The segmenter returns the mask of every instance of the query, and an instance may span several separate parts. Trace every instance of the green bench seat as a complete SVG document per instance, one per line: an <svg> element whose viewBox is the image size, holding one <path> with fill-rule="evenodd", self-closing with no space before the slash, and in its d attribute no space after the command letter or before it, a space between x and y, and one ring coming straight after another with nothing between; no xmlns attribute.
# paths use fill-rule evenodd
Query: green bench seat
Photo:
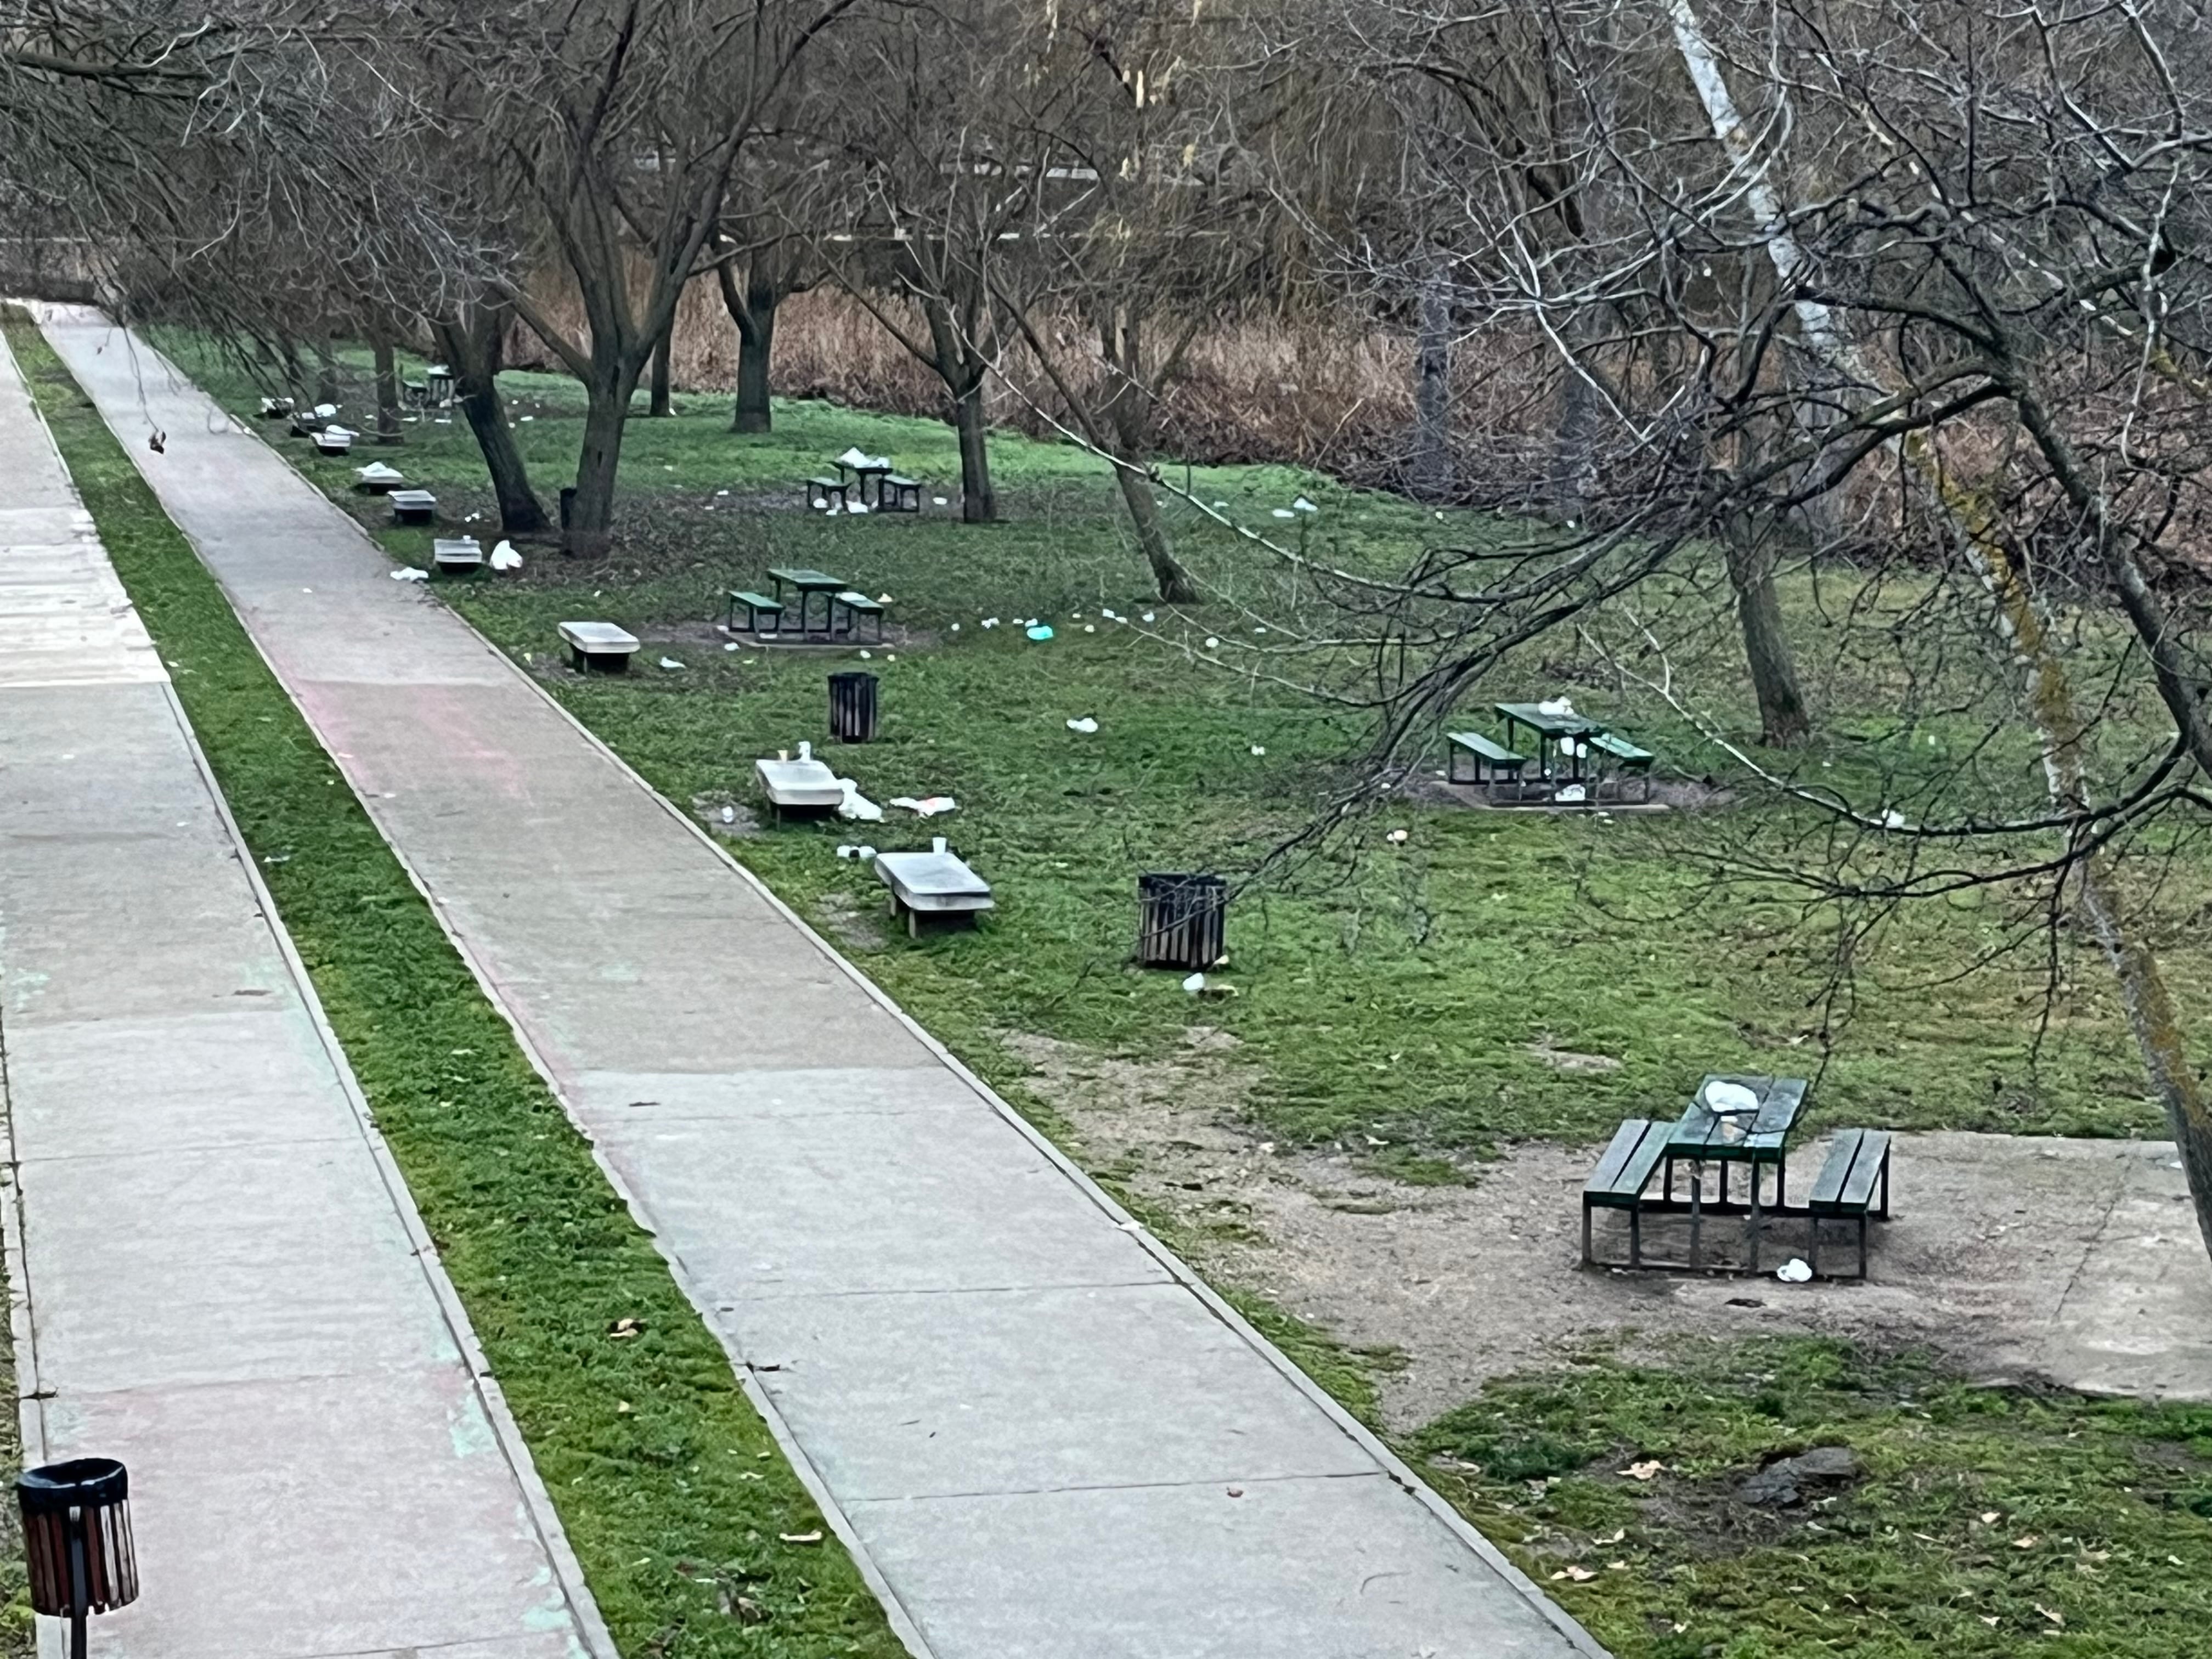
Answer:
<svg viewBox="0 0 2212 1659"><path fill-rule="evenodd" d="M884 475L878 484L877 505L879 511L920 513L921 484L919 480L895 473Z"/></svg>
<svg viewBox="0 0 2212 1659"><path fill-rule="evenodd" d="M1479 732L1449 732L1447 781L1455 783L1489 785L1503 781L1517 781L1528 760Z"/></svg>
<svg viewBox="0 0 2212 1659"><path fill-rule="evenodd" d="M728 603L726 613L726 624L734 629L737 612L741 605L747 612L745 629L755 634L780 632L784 607L779 600L756 592L744 590L731 590L727 596ZM763 628L763 618L766 619L773 625Z"/></svg>
<svg viewBox="0 0 2212 1659"><path fill-rule="evenodd" d="M805 480L808 506L818 508L827 508L834 502L835 509L842 512L847 508L849 484L841 477L828 477L817 476Z"/></svg>
<svg viewBox="0 0 2212 1659"><path fill-rule="evenodd" d="M1889 1163L1893 1139L1888 1132L1853 1127L1837 1133L1809 1196L1808 1266L1819 1273L1819 1231L1823 1219L1839 1219L1856 1223L1859 1279L1865 1279L1868 1269L1867 1229L1870 1214L1887 1219L1889 1214Z"/></svg>
<svg viewBox="0 0 2212 1659"><path fill-rule="evenodd" d="M833 596L833 619L838 609L845 612L845 624L841 631L833 623L832 632L855 633L860 617L872 617L875 623L874 639L878 643L882 641L884 607L882 603L856 591L848 590Z"/></svg>
<svg viewBox="0 0 2212 1659"><path fill-rule="evenodd" d="M1667 1152L1673 1124L1636 1119L1623 1121L1583 1188L1583 1262L1593 1264L1592 1227L1594 1212L1600 1207L1627 1210L1630 1222L1630 1266L1641 1267L1640 1218L1644 1194Z"/></svg>
<svg viewBox="0 0 2212 1659"><path fill-rule="evenodd" d="M1640 799L1647 803L1651 799L1651 771L1656 757L1655 754L1611 732L1601 732L1590 734L1585 740L1589 748L1602 758L1600 764L1606 769L1639 780L1641 785ZM1616 787L1616 798L1624 793Z"/></svg>

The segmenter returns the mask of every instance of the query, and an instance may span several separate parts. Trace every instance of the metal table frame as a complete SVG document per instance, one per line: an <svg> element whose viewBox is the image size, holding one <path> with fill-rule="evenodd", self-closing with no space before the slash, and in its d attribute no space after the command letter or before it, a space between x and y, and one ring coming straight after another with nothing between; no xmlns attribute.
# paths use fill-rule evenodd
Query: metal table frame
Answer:
<svg viewBox="0 0 2212 1659"><path fill-rule="evenodd" d="M767 573L775 585L775 598L782 604L787 585L798 595L799 632L802 637L818 632L826 636L834 634L835 595L848 589L849 584L817 569L807 568L772 568ZM819 631L809 625L812 597L818 593L824 597L823 620Z"/></svg>

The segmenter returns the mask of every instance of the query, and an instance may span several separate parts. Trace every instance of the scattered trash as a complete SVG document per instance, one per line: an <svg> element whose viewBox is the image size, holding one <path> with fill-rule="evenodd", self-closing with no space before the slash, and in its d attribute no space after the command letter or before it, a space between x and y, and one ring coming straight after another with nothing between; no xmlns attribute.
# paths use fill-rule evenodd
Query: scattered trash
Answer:
<svg viewBox="0 0 2212 1659"><path fill-rule="evenodd" d="M933 503L939 507L947 506L947 498L941 495L933 496Z"/></svg>
<svg viewBox="0 0 2212 1659"><path fill-rule="evenodd" d="M1264 757L1267 752L1265 746L1257 744L1249 745L1249 753L1254 757Z"/></svg>
<svg viewBox="0 0 2212 1659"><path fill-rule="evenodd" d="M1561 787L1556 791L1553 799L1562 804L1576 804L1583 802L1586 798L1586 791L1584 786L1578 784L1568 784Z"/></svg>
<svg viewBox="0 0 2212 1659"><path fill-rule="evenodd" d="M956 810L957 801L951 796L931 796L919 799L908 797L894 798L887 804L892 807L908 810L925 818L944 814Z"/></svg>
<svg viewBox="0 0 2212 1659"><path fill-rule="evenodd" d="M981 620L980 626L987 629L994 628L1000 624L1000 618L994 616Z"/></svg>
<svg viewBox="0 0 2212 1659"><path fill-rule="evenodd" d="M1566 1580L1577 1583L1587 1582L1595 1578L1597 1575L1593 1570L1577 1565L1571 1565L1550 1575L1552 1581Z"/></svg>
<svg viewBox="0 0 2212 1659"><path fill-rule="evenodd" d="M1109 609L1102 609L1100 615L1108 621L1126 621L1115 612Z"/></svg>
<svg viewBox="0 0 2212 1659"><path fill-rule="evenodd" d="M313 414L326 420L335 416L339 411L339 405L329 403L323 403L314 406Z"/></svg>
<svg viewBox="0 0 2212 1659"><path fill-rule="evenodd" d="M854 782L848 779L839 779L836 781L845 793L836 810L839 817L850 820L869 822L880 822L884 815L883 809L861 794Z"/></svg>
<svg viewBox="0 0 2212 1659"><path fill-rule="evenodd" d="M1036 623L1025 629L1026 637L1034 641L1042 642L1049 641L1054 637L1054 630L1050 626Z"/></svg>
<svg viewBox="0 0 2212 1659"><path fill-rule="evenodd" d="M1206 978L1202 971L1192 974L1182 981L1182 988L1189 994L1197 995L1206 988Z"/></svg>
<svg viewBox="0 0 2212 1659"><path fill-rule="evenodd" d="M1537 706L1539 713L1549 717L1573 717L1576 712L1571 697L1564 696L1540 701Z"/></svg>
<svg viewBox="0 0 2212 1659"><path fill-rule="evenodd" d="M841 464L857 470L864 468L872 470L886 469L890 464L887 457L869 456L854 447L851 447L837 459Z"/></svg>
<svg viewBox="0 0 2212 1659"><path fill-rule="evenodd" d="M520 417L521 422L527 423L534 421L536 417L534 415L525 415Z"/></svg>
<svg viewBox="0 0 2212 1659"><path fill-rule="evenodd" d="M816 1545L822 1541L823 1534L821 1530L816 1529L803 1533L779 1534L780 1541L792 1545Z"/></svg>
<svg viewBox="0 0 2212 1659"><path fill-rule="evenodd" d="M1067 720L1065 723L1068 730L1085 734L1095 733L1099 728L1098 721L1094 717L1083 717Z"/></svg>
<svg viewBox="0 0 2212 1659"><path fill-rule="evenodd" d="M1889 830L1900 830L1907 827L1908 821L1903 815L1893 809L1885 809L1881 818L1881 827Z"/></svg>
<svg viewBox="0 0 2212 1659"><path fill-rule="evenodd" d="M1212 650L1218 648L1219 641L1218 637L1209 636L1204 641L1204 649Z"/></svg>
<svg viewBox="0 0 2212 1659"><path fill-rule="evenodd" d="M391 573L392 580L410 582L422 582L428 580L428 573L421 568L404 567Z"/></svg>
<svg viewBox="0 0 2212 1659"><path fill-rule="evenodd" d="M726 824L734 823L736 816L734 807L726 804L720 810L721 821Z"/></svg>
<svg viewBox="0 0 2212 1659"><path fill-rule="evenodd" d="M1256 635L1264 635L1268 630L1264 625L1253 627L1252 633Z"/></svg>
<svg viewBox="0 0 2212 1659"><path fill-rule="evenodd" d="M1301 495L1293 501L1292 507L1295 511L1308 514L1316 514L1319 507Z"/></svg>
<svg viewBox="0 0 2212 1659"><path fill-rule="evenodd" d="M887 592L878 595L878 603L887 605L893 603L893 597Z"/></svg>
<svg viewBox="0 0 2212 1659"><path fill-rule="evenodd" d="M1813 1277L1812 1268L1801 1259L1792 1257L1775 1271L1778 1280L1788 1283L1799 1284L1809 1282Z"/></svg>
<svg viewBox="0 0 2212 1659"><path fill-rule="evenodd" d="M836 849L836 855L840 860L849 860L859 851L854 844L846 843L838 845Z"/></svg>
<svg viewBox="0 0 2212 1659"><path fill-rule="evenodd" d="M1095 634L1096 629L1094 624L1085 623L1082 630L1086 634Z"/></svg>
<svg viewBox="0 0 2212 1659"><path fill-rule="evenodd" d="M723 648L726 653L734 653L741 647L737 641L731 641L724 644Z"/></svg>
<svg viewBox="0 0 2212 1659"><path fill-rule="evenodd" d="M845 511L851 515L866 515L871 509L866 504L855 500L848 503Z"/></svg>
<svg viewBox="0 0 2212 1659"><path fill-rule="evenodd" d="M1394 845L1404 844L1409 838L1409 831L1402 827L1390 830L1385 836L1386 841Z"/></svg>
<svg viewBox="0 0 2212 1659"><path fill-rule="evenodd" d="M872 654L871 651L864 648L858 651L858 655L860 659L866 660L872 659Z"/></svg>
<svg viewBox="0 0 2212 1659"><path fill-rule="evenodd" d="M1149 611L1142 614L1141 621L1148 624L1152 623L1156 618L1156 613Z"/></svg>
<svg viewBox="0 0 2212 1659"><path fill-rule="evenodd" d="M1285 508L1276 508L1272 510L1272 516L1278 519L1286 520L1293 519L1296 515L1291 510Z"/></svg>
<svg viewBox="0 0 2212 1659"><path fill-rule="evenodd" d="M961 624L957 623L954 623L950 625L950 631L954 632L957 632L961 631Z"/></svg>
<svg viewBox="0 0 2212 1659"><path fill-rule="evenodd" d="M666 656L663 656L659 659L659 666L665 671L681 671L686 666L682 662Z"/></svg>
<svg viewBox="0 0 2212 1659"><path fill-rule="evenodd" d="M1617 1472L1621 1475L1641 1481L1649 1481L1663 1470L1665 1467L1662 1462L1656 1460L1635 1462L1627 1468Z"/></svg>
<svg viewBox="0 0 2212 1659"><path fill-rule="evenodd" d="M523 562L522 556L509 540L502 539L495 544L489 556L490 568L497 572L520 568Z"/></svg>
<svg viewBox="0 0 2212 1659"><path fill-rule="evenodd" d="M726 497L732 493L728 489L725 488L715 491L717 498Z"/></svg>

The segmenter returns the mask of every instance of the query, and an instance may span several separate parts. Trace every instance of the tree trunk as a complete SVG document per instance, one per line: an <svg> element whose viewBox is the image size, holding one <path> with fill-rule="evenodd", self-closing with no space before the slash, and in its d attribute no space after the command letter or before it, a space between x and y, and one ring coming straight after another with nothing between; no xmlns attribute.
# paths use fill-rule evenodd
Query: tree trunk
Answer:
<svg viewBox="0 0 2212 1659"><path fill-rule="evenodd" d="M1439 270L1431 270L1420 283L1414 389L1416 418L1412 468L1413 493L1424 499L1439 499L1449 494L1454 482L1450 409L1451 323L1449 289Z"/></svg>
<svg viewBox="0 0 2212 1659"><path fill-rule="evenodd" d="M672 416L672 345L674 325L672 321L669 330L662 336L652 356L651 363L648 416L652 417Z"/></svg>
<svg viewBox="0 0 2212 1659"><path fill-rule="evenodd" d="M611 546L611 527L620 454L630 402L635 388L635 374L615 371L604 385L588 388L587 410L579 459L573 508L564 528L564 550L578 557L602 557Z"/></svg>
<svg viewBox="0 0 2212 1659"><path fill-rule="evenodd" d="M401 428L398 378L393 345L388 335L380 329L373 343L377 418L376 441L381 445L396 445L404 441Z"/></svg>
<svg viewBox="0 0 2212 1659"><path fill-rule="evenodd" d="M530 483L526 466L516 445L496 383L506 320L504 312L491 307L472 307L458 323L439 323L436 329L440 347L454 372L456 388L463 410L478 445L498 501L502 534L511 537L541 536L549 529L549 521Z"/></svg>
<svg viewBox="0 0 2212 1659"><path fill-rule="evenodd" d="M770 373L776 315L782 295L775 284L755 272L749 272L741 301L729 280L725 278L725 295L740 338L732 431L741 434L766 434L772 430Z"/></svg>
<svg viewBox="0 0 2212 1659"><path fill-rule="evenodd" d="M962 472L962 519L965 523L989 523L996 521L995 496L990 472L983 378L979 372L966 389L953 398Z"/></svg>
<svg viewBox="0 0 2212 1659"><path fill-rule="evenodd" d="M1161 600L1170 603L1196 603L1200 597L1196 586L1174 554L1171 539L1148 479L1132 465L1116 465L1114 469L1141 549L1152 572Z"/></svg>
<svg viewBox="0 0 2212 1659"><path fill-rule="evenodd" d="M340 386L337 363L331 338L327 336L318 337L314 346L316 360L316 390L315 399L317 404L336 404L339 401Z"/></svg>

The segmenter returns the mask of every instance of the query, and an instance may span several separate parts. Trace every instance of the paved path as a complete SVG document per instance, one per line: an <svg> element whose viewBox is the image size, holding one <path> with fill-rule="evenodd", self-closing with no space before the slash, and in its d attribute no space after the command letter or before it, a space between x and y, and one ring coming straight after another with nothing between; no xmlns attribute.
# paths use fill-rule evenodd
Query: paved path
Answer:
<svg viewBox="0 0 2212 1659"><path fill-rule="evenodd" d="M346 516L161 363L92 314L60 313L48 332L235 603L271 662L672 1259L683 1285L759 1386L911 1645L946 1659L1500 1659L1596 1651L1579 1631L1014 1115L448 611L403 584ZM148 422L168 433L165 455L147 450Z"/></svg>
<svg viewBox="0 0 2212 1659"><path fill-rule="evenodd" d="M143 1591L137 1605L98 1621L94 1649L115 1659L303 1659L336 1655L482 1659L612 1658L500 1403L477 1382L474 1346L401 1187L211 787L169 684L0 342L0 1073L14 1139L7 1234L27 1461L118 1455L129 1465Z"/></svg>

